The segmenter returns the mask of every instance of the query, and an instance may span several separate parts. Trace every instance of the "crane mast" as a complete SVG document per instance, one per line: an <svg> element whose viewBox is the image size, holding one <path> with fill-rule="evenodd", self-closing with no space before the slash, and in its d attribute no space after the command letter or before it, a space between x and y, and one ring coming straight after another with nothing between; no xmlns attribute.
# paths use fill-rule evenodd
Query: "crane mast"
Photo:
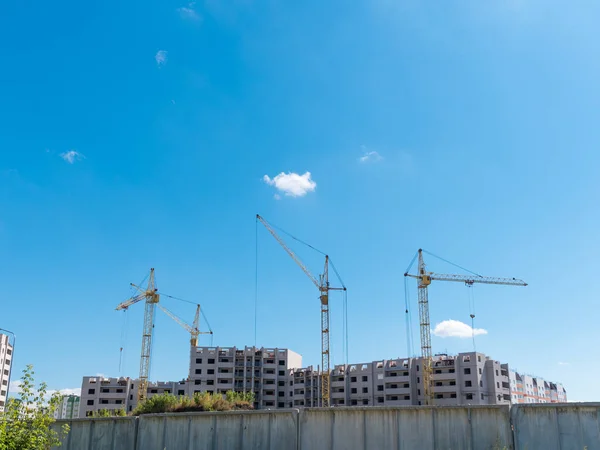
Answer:
<svg viewBox="0 0 600 450"><path fill-rule="evenodd" d="M407 277L417 278L418 288L419 318L420 328L421 350L423 369L422 373L423 383L423 397L426 405L433 404L432 361L431 332L429 308L428 295L428 287L432 281L440 281L463 282L469 287L476 283L487 284L519 286L527 286L527 283L519 279L512 278L485 277L473 274L468 275L452 274L439 274L427 272L425 263L423 257L423 249L418 249L418 274L409 274L408 271L403 275Z"/></svg>
<svg viewBox="0 0 600 450"><path fill-rule="evenodd" d="M317 279L302 262L298 257L287 245L266 220L257 214L256 219L262 223L269 232L301 269L309 278L319 291L321 308L321 350L322 358L321 389L322 407L330 407L330 337L329 290L346 290L346 287L338 288L334 288L330 286L328 274L329 272L329 257L325 254L325 261L323 273Z"/></svg>
<svg viewBox="0 0 600 450"><path fill-rule="evenodd" d="M147 287L144 289L132 283L130 284L140 293L117 306L116 310L126 310L132 305L144 299L145 301L144 324L143 328L140 364L140 376L139 374L140 383L137 396L139 402L146 398L151 358L152 338L154 326L155 307L159 302L160 295L158 293L155 283L154 268L151 267Z"/></svg>

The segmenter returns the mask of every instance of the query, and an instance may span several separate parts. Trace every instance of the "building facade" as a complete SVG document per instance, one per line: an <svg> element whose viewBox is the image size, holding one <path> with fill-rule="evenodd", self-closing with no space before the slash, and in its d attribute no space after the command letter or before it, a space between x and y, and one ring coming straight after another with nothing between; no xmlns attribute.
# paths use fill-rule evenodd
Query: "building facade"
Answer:
<svg viewBox="0 0 600 450"><path fill-rule="evenodd" d="M487 405L510 404L510 384L508 364L504 364L494 360L482 353L476 352L468 352L453 356L443 354L434 356L432 364L433 396L433 404L442 406L453 405ZM424 404L422 372L422 358L416 358L415 366L417 397L416 405Z"/></svg>
<svg viewBox="0 0 600 450"><path fill-rule="evenodd" d="M9 336L4 334L0 334L0 412L3 412L6 404L10 379L10 374L12 365L13 347L10 343Z"/></svg>
<svg viewBox="0 0 600 450"><path fill-rule="evenodd" d="M516 404L531 403L563 403L567 402L567 395L562 383L547 382L543 378L520 373L515 370L510 371L511 399L512 403Z"/></svg>
<svg viewBox="0 0 600 450"><path fill-rule="evenodd" d="M169 393L191 397L196 393L223 394L230 390L238 392L255 392L255 409L322 407L321 384L322 376L320 371L311 366L302 368L302 356L288 349L245 347L191 347L188 379L177 382L149 382L147 396ZM462 405L496 405L532 402L523 399L552 402L566 402L566 393L562 385L510 371L508 364L499 362L479 352L467 352L453 356L444 354L435 355L432 362L432 404L441 406ZM419 358L399 358L358 364L336 365L330 374L331 407L357 406L416 406L425 404L423 384L423 360ZM136 407L139 381L128 378L111 378L83 377L80 417L89 416L100 409L123 409L129 413ZM516 392L522 388L522 399Z"/></svg>
<svg viewBox="0 0 600 450"><path fill-rule="evenodd" d="M140 382L136 378L135 380L128 377L112 378L100 377L97 376L93 377L84 377L82 382L80 406L79 407L79 418L89 417L100 410L106 410L111 411L118 410L122 410L127 413L131 412L136 408L138 393ZM157 395L168 393L184 395L189 395L188 382L184 380L179 382L149 382L147 388L147 398Z"/></svg>
<svg viewBox="0 0 600 450"><path fill-rule="evenodd" d="M293 369L302 367L302 356L288 349L246 347L242 348L232 347L193 347L192 351L188 381L190 385L190 396L197 392L224 393L230 390L238 392L255 392L255 409L278 408L288 407L294 400L292 389L288 389L293 381Z"/></svg>
<svg viewBox="0 0 600 450"><path fill-rule="evenodd" d="M402 359L384 360L367 363L334 366L331 376L331 406L405 406L412 405L416 395L415 376L412 372L413 359Z"/></svg>
<svg viewBox="0 0 600 450"><path fill-rule="evenodd" d="M54 413L54 419L73 419L79 417L80 397L75 395L66 395L61 398L61 401Z"/></svg>

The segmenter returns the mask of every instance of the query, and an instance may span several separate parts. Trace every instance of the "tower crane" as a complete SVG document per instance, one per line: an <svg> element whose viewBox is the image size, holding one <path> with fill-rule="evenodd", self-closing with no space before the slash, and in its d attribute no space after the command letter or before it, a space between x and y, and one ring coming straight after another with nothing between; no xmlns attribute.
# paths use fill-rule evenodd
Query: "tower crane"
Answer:
<svg viewBox="0 0 600 450"><path fill-rule="evenodd" d="M269 232L295 262L308 277L317 288L320 294L321 314L321 346L322 362L321 387L322 407L330 407L330 366L329 362L330 358L330 345L329 326L330 322L329 309L329 290L335 290L346 291L346 287L331 287L329 281L328 275L329 267L329 256L325 254L325 260L323 273L318 278L314 276L293 251L292 251L264 218L257 214L256 219L262 223Z"/></svg>
<svg viewBox="0 0 600 450"><path fill-rule="evenodd" d="M485 284L520 286L527 286L527 283L520 279L512 278L485 277L477 274L462 275L458 274L439 274L427 271L423 257L423 249L418 249L418 274L408 274L414 262L414 258L404 275L406 277L411 277L417 279L418 289L419 316L420 326L421 352L423 366L422 379L423 377L424 398L426 406L433 403L431 335L428 295L428 287L432 281L440 281L463 282L469 287L476 283Z"/></svg>
<svg viewBox="0 0 600 450"><path fill-rule="evenodd" d="M161 305L157 305L162 311L170 317L183 328L190 333L190 362L189 373L191 376L192 361L192 357L198 344L198 335L205 334L214 335L212 330L205 332L200 331L199 319L201 311L201 307L198 303L194 319L191 326L166 308Z"/></svg>
<svg viewBox="0 0 600 450"><path fill-rule="evenodd" d="M200 331L199 326L199 320L201 308L200 305L197 305L196 313L192 325L188 324L180 318L166 308L161 305L157 305L161 310L170 317L183 328L190 333L191 338L190 343L192 347L197 347L198 341L198 336L201 334L213 334L212 330L205 332Z"/></svg>
<svg viewBox="0 0 600 450"><path fill-rule="evenodd" d="M151 267L147 287L144 289L132 283L130 285L136 289L138 294L123 302L117 306L116 310L126 310L134 304L145 299L144 324L142 338L142 343L140 365L140 376L139 374L140 383L138 391L138 403L146 398L150 365L152 338L154 325L155 305L159 303L160 296L155 283L154 268Z"/></svg>

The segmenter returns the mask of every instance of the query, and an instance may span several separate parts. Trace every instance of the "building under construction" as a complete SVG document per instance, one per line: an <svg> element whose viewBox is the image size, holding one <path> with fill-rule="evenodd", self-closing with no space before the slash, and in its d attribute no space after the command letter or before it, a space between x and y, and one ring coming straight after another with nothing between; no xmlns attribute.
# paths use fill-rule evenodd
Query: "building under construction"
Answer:
<svg viewBox="0 0 600 450"><path fill-rule="evenodd" d="M255 409L319 407L324 403L321 394L322 373L312 367L302 367L302 356L288 349L245 347L198 347L191 353L190 372L186 379L178 381L147 383L146 397L166 393L188 396L204 392L223 394L230 390L255 393ZM358 406L413 406L425 404L425 391L423 387L423 358L404 358L335 366L328 376L331 388L330 407ZM491 405L521 403L516 393L523 388L523 376L510 371L509 364L498 362L480 352L468 352L456 356L436 355L432 361L432 389L434 393L433 404L442 406L463 405ZM132 411L138 404L140 381L128 378L83 377L81 397L80 417L85 417L100 409ZM545 382L540 378L532 378L529 402L567 402L566 392L560 383ZM542 382L542 392L539 387Z"/></svg>

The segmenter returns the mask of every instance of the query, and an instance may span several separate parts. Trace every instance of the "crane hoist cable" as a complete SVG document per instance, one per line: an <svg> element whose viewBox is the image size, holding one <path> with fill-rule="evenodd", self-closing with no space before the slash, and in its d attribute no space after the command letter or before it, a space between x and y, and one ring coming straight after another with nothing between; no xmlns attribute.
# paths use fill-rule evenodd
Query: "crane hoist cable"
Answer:
<svg viewBox="0 0 600 450"><path fill-rule="evenodd" d="M329 295L330 291L340 290L345 291L347 290L334 265L330 263L329 256L311 245L299 239L282 229L271 224L257 213L256 220L261 222L273 237L301 269L319 291L319 296L321 308L321 355L322 359L321 374L321 396L322 406L326 407L330 407L330 387L329 383L330 369L330 318ZM275 230L275 228L292 239L300 243L325 256L325 263L323 273L316 278L311 272L279 235ZM331 287L329 280L329 265L333 269L342 287Z"/></svg>
<svg viewBox="0 0 600 450"><path fill-rule="evenodd" d="M433 393L434 389L433 385L431 339L431 333L428 294L428 287L432 281L443 281L462 282L468 285L472 285L476 283L502 285L523 286L527 286L527 283L519 279L513 278L485 277L423 250L419 248L418 253L418 274L410 274L409 272L416 258L414 258L403 276L417 279L418 287L419 318L420 324L421 350L421 355L423 368L422 372L423 398L426 405L432 404L434 397ZM470 273L469 275L455 274L440 274L427 271L425 263L423 259L423 253L426 253L463 270Z"/></svg>
<svg viewBox="0 0 600 450"><path fill-rule="evenodd" d="M410 303L408 283L408 279L406 276L404 279L405 303L405 318L406 334L407 352L407 356L410 356L414 354L414 348L412 342L412 327L410 311Z"/></svg>
<svg viewBox="0 0 600 450"><path fill-rule="evenodd" d="M258 220L255 220L255 268L254 305L254 347L258 346L257 345L257 332L258 310Z"/></svg>
<svg viewBox="0 0 600 450"><path fill-rule="evenodd" d="M471 327L472 335L473 349L474 353L476 350L475 335L475 328L474 324L475 314L475 305L474 288L474 284L466 284L468 292L469 306L469 316L471 320Z"/></svg>

